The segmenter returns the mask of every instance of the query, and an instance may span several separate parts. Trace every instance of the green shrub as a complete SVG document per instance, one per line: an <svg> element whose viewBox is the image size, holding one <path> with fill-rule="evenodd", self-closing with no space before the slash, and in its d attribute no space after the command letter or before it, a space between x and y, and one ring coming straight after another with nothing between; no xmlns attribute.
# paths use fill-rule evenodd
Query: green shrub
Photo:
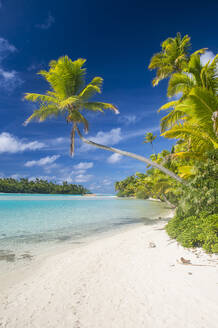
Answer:
<svg viewBox="0 0 218 328"><path fill-rule="evenodd" d="M117 194L118 197L126 197L126 196L125 192L121 191L120 190Z"/></svg>
<svg viewBox="0 0 218 328"><path fill-rule="evenodd" d="M208 252L218 253L218 214L215 214L207 216L203 212L198 216L192 216L184 218L180 218L177 216L170 220L166 227L167 232L171 238L175 238L182 246L187 247L202 247Z"/></svg>
<svg viewBox="0 0 218 328"><path fill-rule="evenodd" d="M148 197L147 193L145 192L146 191L140 190L136 192L136 198L139 199L147 199Z"/></svg>
<svg viewBox="0 0 218 328"><path fill-rule="evenodd" d="M208 155L208 160L205 162L199 162L196 166L197 173L187 184L181 187L179 204L178 205L176 215L180 217L189 217L195 215L199 215L204 211L206 211L208 215L217 213L218 211L217 201L218 197L218 163L218 153L214 152L213 154Z"/></svg>

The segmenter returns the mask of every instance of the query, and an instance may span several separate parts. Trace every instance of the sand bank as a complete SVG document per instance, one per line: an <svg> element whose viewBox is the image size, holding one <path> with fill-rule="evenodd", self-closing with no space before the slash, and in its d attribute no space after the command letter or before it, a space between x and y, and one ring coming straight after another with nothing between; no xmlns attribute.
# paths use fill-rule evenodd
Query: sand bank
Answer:
<svg viewBox="0 0 218 328"><path fill-rule="evenodd" d="M51 256L30 275L23 280L2 292L0 296L0 327L15 328L52 328L68 327L77 328L188 328L194 327L216 328L218 321L218 269L215 255L209 256L200 251L194 252L184 249L175 242L171 241L163 229L164 223L160 221L156 224L151 226L142 226L94 241L88 244ZM185 265L180 263L180 257L190 260L193 265Z"/></svg>

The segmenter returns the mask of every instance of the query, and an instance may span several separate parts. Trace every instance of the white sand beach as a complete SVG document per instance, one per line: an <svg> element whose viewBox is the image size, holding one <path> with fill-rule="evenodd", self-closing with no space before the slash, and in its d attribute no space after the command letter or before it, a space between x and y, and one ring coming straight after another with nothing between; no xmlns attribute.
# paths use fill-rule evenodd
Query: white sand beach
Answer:
<svg viewBox="0 0 218 328"><path fill-rule="evenodd" d="M49 257L29 275L10 287L3 289L0 298L0 327L15 328L58 328L62 327L83 328L190 328L215 328L218 324L218 274L217 257L208 255L200 251L195 252L183 248L169 238L163 229L164 222L160 222L152 226L141 226L93 241L88 244L77 247ZM190 260L192 264L180 264L180 257Z"/></svg>

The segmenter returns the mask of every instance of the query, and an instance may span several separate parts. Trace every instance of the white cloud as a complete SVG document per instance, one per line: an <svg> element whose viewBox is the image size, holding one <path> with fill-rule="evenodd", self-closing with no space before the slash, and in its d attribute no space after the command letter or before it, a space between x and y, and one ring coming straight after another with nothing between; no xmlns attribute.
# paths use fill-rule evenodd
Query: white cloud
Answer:
<svg viewBox="0 0 218 328"><path fill-rule="evenodd" d="M5 89L9 92L13 91L14 89L23 83L23 82L18 75L18 73L17 72L13 70L9 72L10 71L6 71L1 68L0 69L0 87L4 88Z"/></svg>
<svg viewBox="0 0 218 328"><path fill-rule="evenodd" d="M81 162L78 164L73 166L73 170L72 171L72 167L68 167L62 168L59 169L59 176L60 174L59 180L62 181L66 181L70 183L81 183L89 181L93 176L94 175L88 174L86 173L88 169L90 169L95 165L91 162Z"/></svg>
<svg viewBox="0 0 218 328"><path fill-rule="evenodd" d="M79 164L75 165L74 164L74 169L77 170L84 171L93 167L93 163L91 162L80 162Z"/></svg>
<svg viewBox="0 0 218 328"><path fill-rule="evenodd" d="M59 144L64 142L69 141L69 138L59 137L55 139L54 140L54 144L58 144L57 143Z"/></svg>
<svg viewBox="0 0 218 328"><path fill-rule="evenodd" d="M96 135L95 137L90 137L90 141L91 140L97 143L101 143L106 145L111 144L115 144L122 140L121 132L121 128L115 128L108 132L99 131Z"/></svg>
<svg viewBox="0 0 218 328"><path fill-rule="evenodd" d="M42 68L46 65L43 63L33 63L29 66L28 66L27 70L30 71L34 71L44 69Z"/></svg>
<svg viewBox="0 0 218 328"><path fill-rule="evenodd" d="M112 154L107 160L107 162L108 162L112 164L119 162L122 158L122 156L120 154L116 153Z"/></svg>
<svg viewBox="0 0 218 328"><path fill-rule="evenodd" d="M15 70L9 71L4 69L2 65L0 67L0 87L4 88L5 89L9 92L13 91L16 87L22 84L23 82L16 71ZM11 53L13 53L17 51L18 50L5 39L4 38L0 38L0 63L2 62L4 58L5 58Z"/></svg>
<svg viewBox="0 0 218 328"><path fill-rule="evenodd" d="M19 139L9 133L4 132L0 134L0 153L17 153L29 150L36 150L45 147L45 144L37 141L28 142Z"/></svg>
<svg viewBox="0 0 218 328"><path fill-rule="evenodd" d="M158 126L152 126L154 127L143 129L138 129L130 131L129 132L124 134L123 136L123 140L126 140L141 136L145 135L148 132L155 132L160 131L160 127Z"/></svg>
<svg viewBox="0 0 218 328"><path fill-rule="evenodd" d="M10 176L12 179L16 179L17 180L21 178L21 176L20 174L14 174ZM23 176L22 176L23 179L25 177Z"/></svg>
<svg viewBox="0 0 218 328"><path fill-rule="evenodd" d="M143 129L138 129L127 131L123 133L121 133L121 128L116 128L111 130L107 132L99 131L94 138L91 136L87 138L87 139L103 145L107 145L112 146L119 143L121 141L129 140L129 139L145 135L145 133L150 132L155 132L160 130L159 126L152 126L154 127ZM98 148L93 146L83 143L80 149L81 152L85 152L91 150L95 150Z"/></svg>
<svg viewBox="0 0 218 328"><path fill-rule="evenodd" d="M93 183L87 188L92 191L93 190L97 190L101 189L102 191L102 185L100 185L96 183Z"/></svg>
<svg viewBox="0 0 218 328"><path fill-rule="evenodd" d="M76 176L74 180L75 180L76 183L82 183L87 182L94 176L92 175L88 175L80 174Z"/></svg>
<svg viewBox="0 0 218 328"><path fill-rule="evenodd" d="M122 140L121 132L121 128L116 128L114 129L113 129L108 132L99 131L96 135L95 137L90 136L88 139L96 143L99 143L105 145L112 145L116 144L120 141ZM95 147L83 143L80 149L80 151L84 152L88 150L92 149Z"/></svg>
<svg viewBox="0 0 218 328"><path fill-rule="evenodd" d="M42 158L38 160L27 161L27 162L23 165L27 167L38 166L43 166L51 164L55 162L60 156L61 155L52 155L54 156L49 156Z"/></svg>
<svg viewBox="0 0 218 328"><path fill-rule="evenodd" d="M36 179L43 180L51 181L52 180L56 181L56 179L57 181L56 176L40 176L34 177L36 176L32 176L27 179L30 181L35 181Z"/></svg>
<svg viewBox="0 0 218 328"><path fill-rule="evenodd" d="M113 181L109 179L104 179L102 182L102 184L107 186L113 184Z"/></svg>
<svg viewBox="0 0 218 328"><path fill-rule="evenodd" d="M13 53L17 51L16 47L15 46L10 44L6 39L0 37L0 61L1 61L11 53Z"/></svg>
<svg viewBox="0 0 218 328"><path fill-rule="evenodd" d="M52 13L49 13L48 16L44 22L45 23L39 24L37 24L36 27L42 29L46 30L50 28L54 23L55 22L55 18L50 14Z"/></svg>
<svg viewBox="0 0 218 328"><path fill-rule="evenodd" d="M210 60L211 61L215 58L215 54L211 51L207 50L209 51L207 51L203 54L200 56L200 60L202 65L208 64L206 63Z"/></svg>
<svg viewBox="0 0 218 328"><path fill-rule="evenodd" d="M123 115L119 117L119 122L124 123L126 125L128 125L136 123L137 119L136 115Z"/></svg>

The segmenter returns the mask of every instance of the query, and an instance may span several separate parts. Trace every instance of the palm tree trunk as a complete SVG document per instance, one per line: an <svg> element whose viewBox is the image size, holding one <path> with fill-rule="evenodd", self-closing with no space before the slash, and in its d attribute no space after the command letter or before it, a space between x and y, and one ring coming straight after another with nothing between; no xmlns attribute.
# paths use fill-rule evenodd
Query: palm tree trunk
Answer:
<svg viewBox="0 0 218 328"><path fill-rule="evenodd" d="M173 172L169 170L161 165L148 159L145 157L132 153L126 151L120 150L116 148L110 147L96 143L85 138L83 136L80 131L78 127L76 127L77 132L82 141L87 144L102 149L116 153L121 154L119 155L130 157L134 159L138 160L147 164L158 169L167 175L179 182L184 184L185 183L183 179L182 179Z"/></svg>
<svg viewBox="0 0 218 328"><path fill-rule="evenodd" d="M164 202L166 202L170 207L175 209L177 207L171 203L163 193L162 196L164 200Z"/></svg>
<svg viewBox="0 0 218 328"><path fill-rule="evenodd" d="M153 143L151 141L152 150L157 160L157 157Z"/></svg>

